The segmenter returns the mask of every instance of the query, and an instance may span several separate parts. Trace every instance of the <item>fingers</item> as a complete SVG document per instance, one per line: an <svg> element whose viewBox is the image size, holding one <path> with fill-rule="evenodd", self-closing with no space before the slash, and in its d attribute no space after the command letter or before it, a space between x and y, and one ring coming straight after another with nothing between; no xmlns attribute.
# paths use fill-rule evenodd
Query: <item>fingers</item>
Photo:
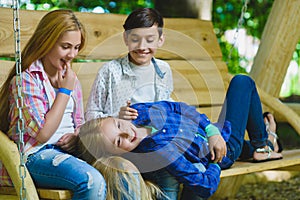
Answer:
<svg viewBox="0 0 300 200"><path fill-rule="evenodd" d="M126 103L126 106L120 108L119 114L119 118L122 119L129 120L133 120L137 118L138 114L137 110L130 107L131 103L131 102L129 99Z"/></svg>
<svg viewBox="0 0 300 200"><path fill-rule="evenodd" d="M58 71L58 81L59 87L62 87L67 89L72 90L74 89L75 81L76 81L76 77L75 72L71 69L70 64L71 63L65 63L64 68L64 70L62 70Z"/></svg>
<svg viewBox="0 0 300 200"><path fill-rule="evenodd" d="M226 156L226 153L222 150L217 151L215 153L215 157L214 162L221 162L224 156Z"/></svg>
<svg viewBox="0 0 300 200"><path fill-rule="evenodd" d="M215 152L213 148L210 149L211 156L211 160L214 161L215 159Z"/></svg>
<svg viewBox="0 0 300 200"><path fill-rule="evenodd" d="M64 78L63 77L62 71L58 71L58 80L60 84L62 82ZM60 85L59 86L60 88Z"/></svg>
<svg viewBox="0 0 300 200"><path fill-rule="evenodd" d="M131 101L129 99L127 102L127 107L130 107L131 103Z"/></svg>
<svg viewBox="0 0 300 200"><path fill-rule="evenodd" d="M227 152L227 149L226 144L224 140L221 135L215 135L210 137L209 138L209 145L211 156L211 160L216 163L219 162L221 162L224 156L226 156Z"/></svg>
<svg viewBox="0 0 300 200"><path fill-rule="evenodd" d="M137 118L138 114L137 110L134 109L129 107L121 107L119 114L119 118L121 119L132 120Z"/></svg>
<svg viewBox="0 0 300 200"><path fill-rule="evenodd" d="M72 152L75 148L76 150L76 145L78 141L79 138L78 138L76 134L70 133L68 133L66 134L60 138L58 142L55 144L60 147L64 150L68 152Z"/></svg>
<svg viewBox="0 0 300 200"><path fill-rule="evenodd" d="M211 151L211 160L215 163L221 162L224 156L223 150L222 148L218 146L214 146L211 150L210 153Z"/></svg>

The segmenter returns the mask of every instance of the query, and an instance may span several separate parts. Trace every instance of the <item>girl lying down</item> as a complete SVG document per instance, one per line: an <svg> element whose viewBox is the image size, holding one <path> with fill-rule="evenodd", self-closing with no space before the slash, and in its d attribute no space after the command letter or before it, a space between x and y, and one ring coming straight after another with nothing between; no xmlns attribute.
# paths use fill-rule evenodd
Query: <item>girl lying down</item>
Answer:
<svg viewBox="0 0 300 200"><path fill-rule="evenodd" d="M163 101L151 103L141 103L130 106L138 111L137 119L130 121L110 117L97 119L86 122L81 128L79 136L82 143L95 158L100 158L104 156L121 155L135 164L141 173L146 173L164 168L180 182L201 197L208 198L216 191L220 181L220 170L228 168L238 159L247 159L251 158L256 162L262 162L282 158L274 133L268 134L264 121L259 97L253 80L249 76L240 75L233 78L229 87L224 105L217 124L212 124L205 114L201 114L193 107L181 102L171 102ZM244 141L245 129L249 135L250 141ZM269 120L270 124L276 122Z"/></svg>

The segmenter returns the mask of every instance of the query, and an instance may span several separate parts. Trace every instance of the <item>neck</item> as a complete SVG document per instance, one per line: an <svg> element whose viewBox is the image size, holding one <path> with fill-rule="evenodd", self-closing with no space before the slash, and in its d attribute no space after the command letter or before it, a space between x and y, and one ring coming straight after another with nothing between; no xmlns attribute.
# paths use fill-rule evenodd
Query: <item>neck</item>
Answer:
<svg viewBox="0 0 300 200"><path fill-rule="evenodd" d="M151 134L151 129L146 127L140 127L139 129L138 127L138 132L139 136L138 137L142 139L146 137Z"/></svg>
<svg viewBox="0 0 300 200"><path fill-rule="evenodd" d="M44 69L44 70L48 77L50 81L52 86L56 88L58 88L58 74L57 70L52 70L52 68L47 66L43 59L42 58L42 62Z"/></svg>

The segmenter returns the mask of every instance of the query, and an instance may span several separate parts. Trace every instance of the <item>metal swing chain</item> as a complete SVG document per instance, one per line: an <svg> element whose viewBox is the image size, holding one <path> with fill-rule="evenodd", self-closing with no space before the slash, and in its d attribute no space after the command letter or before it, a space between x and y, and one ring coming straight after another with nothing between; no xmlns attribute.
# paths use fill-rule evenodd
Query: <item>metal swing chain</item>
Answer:
<svg viewBox="0 0 300 200"><path fill-rule="evenodd" d="M20 199L22 200L26 200L27 193L25 185L26 171L25 161L24 158L25 158L23 150L24 150L24 121L22 113L23 104L22 89L22 79L21 72L22 74L21 59L20 37L20 24L19 9L20 5L18 0L13 0L13 22L14 28L15 50L15 62L16 76L16 80L17 98L15 99L18 110L19 120L18 118L17 127L17 134L19 135L18 148L20 156L19 175L21 179L22 183L22 185L19 192L20 192Z"/></svg>
<svg viewBox="0 0 300 200"><path fill-rule="evenodd" d="M247 7L249 0L244 0L244 2L241 12L240 16L238 21L236 30L234 34L232 46L231 45L230 51L228 57L228 58L227 65L228 63L231 59L233 50L236 44L239 32L240 29L243 24L244 20L244 16L247 10Z"/></svg>

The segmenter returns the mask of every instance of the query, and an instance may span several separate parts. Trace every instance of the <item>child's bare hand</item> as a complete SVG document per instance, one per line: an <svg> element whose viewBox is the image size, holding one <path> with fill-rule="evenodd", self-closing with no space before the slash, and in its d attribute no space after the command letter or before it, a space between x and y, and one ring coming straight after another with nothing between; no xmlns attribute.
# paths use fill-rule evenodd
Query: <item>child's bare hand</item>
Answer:
<svg viewBox="0 0 300 200"><path fill-rule="evenodd" d="M65 71L64 75L63 72L64 71L59 71L58 74L58 87L61 88L65 88L71 90L75 89L74 88L76 77L75 72L71 69L70 64L71 63L65 63L64 67Z"/></svg>
<svg viewBox="0 0 300 200"><path fill-rule="evenodd" d="M119 113L119 118L122 119L129 120L133 120L137 118L138 114L137 110L136 110L132 108L130 108L130 106L131 102L129 101L127 101L127 106L121 107Z"/></svg>
<svg viewBox="0 0 300 200"><path fill-rule="evenodd" d="M226 156L227 150L226 143L221 135L214 135L208 138L210 152L211 154L211 160L215 162L215 163L220 162L221 162L224 156Z"/></svg>
<svg viewBox="0 0 300 200"><path fill-rule="evenodd" d="M60 138L58 142L55 144L60 147L64 150L70 153L73 153L76 149L77 143L79 139L78 134L70 133L68 133L66 134Z"/></svg>

